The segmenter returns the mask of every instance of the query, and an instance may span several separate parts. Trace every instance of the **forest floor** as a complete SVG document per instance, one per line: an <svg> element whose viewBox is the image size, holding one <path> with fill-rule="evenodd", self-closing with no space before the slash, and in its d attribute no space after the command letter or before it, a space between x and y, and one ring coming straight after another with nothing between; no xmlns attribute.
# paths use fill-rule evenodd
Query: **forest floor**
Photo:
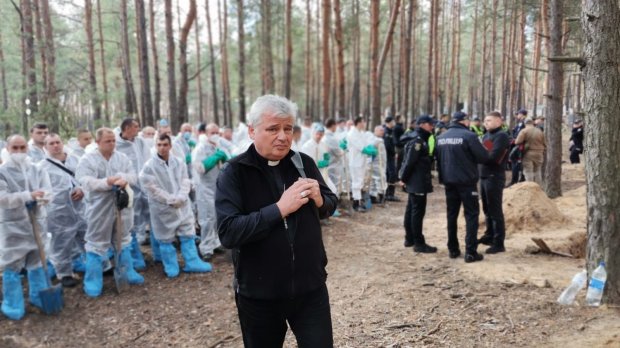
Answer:
<svg viewBox="0 0 620 348"><path fill-rule="evenodd" d="M323 231L329 262L327 267L335 343L336 347L503 346L547 346L551 347L620 346L620 309L605 306L594 308L584 306L585 291L581 292L575 306L559 306L556 299L575 273L584 268L585 260L535 253L531 237L544 238L551 247L569 252L575 248L572 235L586 233L585 189L583 166L563 165L564 196L547 202L530 184L520 184L505 190L504 208L507 216L508 231L505 254L485 255L484 261L466 265L462 258L449 259L446 246L445 198L442 187L436 184L434 193L429 196L425 230L428 243L439 247L438 254L417 254L403 247L402 217L405 209L405 193L397 193L403 202L374 207L370 213L332 219ZM48 317L29 305L24 320L13 322L0 315L0 347L81 347L99 346L122 347L198 346L207 347L242 347L242 342L231 285L233 267L224 256L219 255L213 260L214 272L205 275L185 274L171 280L164 276L161 265L150 266L145 273L146 285L133 287L119 296L114 291L113 277L105 278L103 295L97 299L86 298L81 287L65 290L66 307L58 316ZM459 235L463 251L464 224L461 216ZM295 347L294 339L289 331L285 346ZM150 251L147 246L144 250L150 260Z"/></svg>

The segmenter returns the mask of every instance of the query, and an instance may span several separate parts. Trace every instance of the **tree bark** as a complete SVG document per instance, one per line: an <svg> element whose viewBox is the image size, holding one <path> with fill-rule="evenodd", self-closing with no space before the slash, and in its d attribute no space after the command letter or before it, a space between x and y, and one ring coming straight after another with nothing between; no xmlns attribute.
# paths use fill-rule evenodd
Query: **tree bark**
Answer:
<svg viewBox="0 0 620 348"><path fill-rule="evenodd" d="M502 49L501 53L502 58L501 63L501 85L499 101L500 105L500 109L501 113L507 121L509 120L507 103L508 93L507 68L508 59L507 59L509 43L509 40L507 40L508 34L507 28L508 1L504 0L503 3L504 8L503 12L502 37Z"/></svg>
<svg viewBox="0 0 620 348"><path fill-rule="evenodd" d="M413 26L412 24L411 45L411 74L410 78L411 90L411 118L408 118L408 121L415 119L419 110L419 94L420 89L418 87L416 82L422 79L418 79L418 73L416 69L418 66L418 55L419 51L416 46L418 41L417 38L417 20L418 4L417 0L411 0L411 4L413 8L412 17Z"/></svg>
<svg viewBox="0 0 620 348"><path fill-rule="evenodd" d="M97 4L98 31L99 35L100 60L102 76L103 95L104 107L103 113L106 123L109 123L110 119L110 111L108 97L107 72L105 59L104 40L101 5L101 0L97 0L96 4ZM152 3L155 0L151 0Z"/></svg>
<svg viewBox="0 0 620 348"><path fill-rule="evenodd" d="M187 47L188 36L197 14L197 9L196 0L190 0L189 9L186 19L180 31L179 46L179 58L180 80L179 84L178 117L171 117L171 126L174 131L179 131L180 125L188 121L188 107L187 103L188 81Z"/></svg>
<svg viewBox="0 0 620 348"><path fill-rule="evenodd" d="M37 86L35 52L34 43L32 10L30 0L21 0L21 10L23 17L23 35L22 39L24 43L23 56L22 54L23 66L25 67L26 83L26 89L25 94L29 101L28 107L34 115L38 110L38 99ZM28 129L26 120L26 126L24 130Z"/></svg>
<svg viewBox="0 0 620 348"><path fill-rule="evenodd" d="M406 17L403 13L402 20L404 24L406 19L406 24L403 37L400 39L403 40L402 46L401 71L402 85L399 110L407 125L409 120L410 86L412 51L412 44L413 28L416 0L409 0Z"/></svg>
<svg viewBox="0 0 620 348"><path fill-rule="evenodd" d="M483 6L482 29L482 53L481 57L480 86L479 103L475 114L484 115L486 111L487 105L487 52L487 21L488 7L486 4L486 0L483 0Z"/></svg>
<svg viewBox="0 0 620 348"><path fill-rule="evenodd" d="M542 20L541 16L539 16L536 23L536 30L534 47L533 58L534 73L533 74L533 99L532 116L535 118L537 115L537 111L539 84L539 72L541 52L542 34Z"/></svg>
<svg viewBox="0 0 620 348"><path fill-rule="evenodd" d="M475 91L475 87L474 83L475 79L475 74L477 51L477 43L478 21L478 10L479 0L476 0L475 4L474 15L474 19L472 39L472 43L470 53L470 62L468 71L469 83L468 90L467 109L468 113L472 114L474 113Z"/></svg>
<svg viewBox="0 0 620 348"><path fill-rule="evenodd" d="M617 116L620 105L620 33L617 26L620 21L620 11L617 0L584 0L582 4L581 23L585 37L584 52L585 66L583 70L585 85L585 113L586 117L585 138L585 155L587 188L588 228L587 264L590 275L600 261L606 261L607 279L603 299L604 303L616 306L620 305L620 254L617 249L620 244L620 194L620 183L617 179L620 145L617 140L620 136L620 120Z"/></svg>
<svg viewBox="0 0 620 348"><path fill-rule="evenodd" d="M492 19L491 42L491 46L490 71L490 75L489 94L488 96L489 102L487 110L493 110L497 104L496 103L497 69L496 67L497 61L496 53L497 49L497 18L499 14L498 8L498 4L499 0L493 0L492 5ZM484 113L480 115L481 119L485 116Z"/></svg>
<svg viewBox="0 0 620 348"><path fill-rule="evenodd" d="M2 35L2 31L0 29L0 84L2 88L2 110L5 111L8 109L8 95L6 79L6 75L5 62L3 46L4 44Z"/></svg>
<svg viewBox="0 0 620 348"><path fill-rule="evenodd" d="M161 117L160 107L161 101L161 80L159 70L159 61L157 47L157 42L155 34L155 24L156 16L154 6L154 2L157 0L150 0L149 4L150 20L149 25L151 49L153 60L154 91L153 110L153 115L154 121L158 121ZM105 81L105 75L104 78Z"/></svg>
<svg viewBox="0 0 620 348"><path fill-rule="evenodd" d="M127 0L121 0L120 12L121 18L121 64L125 86L125 94L126 112L130 115L135 115L137 112L137 105L131 70L131 65L128 35ZM95 111L96 119L100 119L100 109L99 112Z"/></svg>
<svg viewBox="0 0 620 348"><path fill-rule="evenodd" d="M261 0L260 4L261 24L261 40L262 46L261 50L263 59L262 60L262 94L272 94L275 90L275 84L273 62L273 57L271 39L271 0Z"/></svg>
<svg viewBox="0 0 620 348"><path fill-rule="evenodd" d="M554 198L562 195L561 184L562 134L561 135L562 123L562 104L563 82L563 67L561 62L549 62L549 80L546 104L547 116L546 118L545 135L547 146L545 176L545 191L550 198ZM549 22L550 44L550 55L559 57L562 53L562 23L564 14L563 5L563 0L549 0L549 10L550 18Z"/></svg>
<svg viewBox="0 0 620 348"><path fill-rule="evenodd" d="M305 58L305 104L306 102L305 111L305 116L311 115L312 95L313 86L312 83L312 65L311 44L312 38L311 34L312 22L312 13L310 4L310 0L306 0L306 27Z"/></svg>
<svg viewBox="0 0 620 348"><path fill-rule="evenodd" d="M246 122L245 90L245 42L244 19L244 7L243 0L237 0L237 9L238 31L238 41L239 61L238 65L239 73L238 91L239 107L239 122Z"/></svg>
<svg viewBox="0 0 620 348"><path fill-rule="evenodd" d="M358 117L361 111L361 35L359 25L358 25L353 28L354 41L353 46L353 83L351 95L351 110L350 114L353 118ZM359 0L354 0L353 9L354 13L355 23L359 23ZM341 117L346 117L346 115L342 115Z"/></svg>
<svg viewBox="0 0 620 348"><path fill-rule="evenodd" d="M85 0L85 26L88 50L89 72L90 97L93 110L93 121L98 128L102 124L101 119L101 109L97 90L96 71L95 52L93 35L92 16L92 4L91 0Z"/></svg>
<svg viewBox="0 0 620 348"><path fill-rule="evenodd" d="M41 80L42 92L40 98L41 104L46 104L47 100L47 74L46 43L43 36L43 32L41 15L40 11L39 0L32 0L32 9L34 18L34 24L35 36L37 44L39 50L41 65Z"/></svg>
<svg viewBox="0 0 620 348"><path fill-rule="evenodd" d="M293 47L292 42L292 22L292 0L286 0L285 5L285 24L286 46L285 50L286 54L285 61L284 88L284 96L290 100L291 93L292 64Z"/></svg>
<svg viewBox="0 0 620 348"><path fill-rule="evenodd" d="M338 99L337 114L339 118L345 117L346 85L344 58L344 38L342 24L342 17L340 4L340 0L334 0L335 27L335 40L337 51L337 101Z"/></svg>
<svg viewBox="0 0 620 348"><path fill-rule="evenodd" d="M143 125L150 125L154 124L153 120L152 103L150 88L150 81L147 40L146 27L146 18L144 0L135 0L136 20L136 31L138 55L139 75L141 91L141 95L140 112Z"/></svg>
<svg viewBox="0 0 620 348"><path fill-rule="evenodd" d="M196 19L196 25L194 26L195 32L194 31L196 50L196 67L197 71L195 75L197 83L198 108L198 119L200 122L204 122L204 118L203 114L204 110L203 105L203 94L201 73L202 69L201 66L202 62L201 58L200 33L200 28L198 24L198 16Z"/></svg>
<svg viewBox="0 0 620 348"><path fill-rule="evenodd" d="M206 0L206 4L205 7L206 11L207 29L208 36L209 54L210 62L211 78L211 82L213 110L213 115L212 122L219 124L220 122L218 106L217 85L217 79L215 69L215 61L213 44L212 35L209 0Z"/></svg>
<svg viewBox="0 0 620 348"><path fill-rule="evenodd" d="M321 120L325 120L330 114L330 95L331 73L330 46L331 12L331 4L330 0L322 0L322 41L321 39L322 47L322 73L323 77L322 82L322 91Z"/></svg>
<svg viewBox="0 0 620 348"><path fill-rule="evenodd" d="M375 123L379 124L380 122L381 110L379 90L378 67L379 55L379 36L380 14L380 5L378 0L371 0L370 17L370 76L370 88L369 88L371 104L370 112L373 124Z"/></svg>
<svg viewBox="0 0 620 348"><path fill-rule="evenodd" d="M175 56L175 48L173 23L172 0L165 0L165 23L167 54L166 54L168 97L169 110L168 115L169 118L175 117L178 113L176 86Z"/></svg>
<svg viewBox="0 0 620 348"><path fill-rule="evenodd" d="M60 125L58 106L57 93L55 81L55 74L56 70L55 63L55 49L53 33L53 28L50 15L49 4L49 0L41 0L40 7L44 30L45 45L46 53L46 92L48 108L50 115L51 124L49 126L53 132L58 132Z"/></svg>
<svg viewBox="0 0 620 348"><path fill-rule="evenodd" d="M232 115L230 99L230 88L228 66L228 57L227 42L228 32L227 28L228 24L227 19L227 0L223 0L223 18L219 19L220 27L220 40L221 62L222 86L222 102L224 114L224 118L223 123L230 126L232 123ZM218 16L220 16L219 2L218 0Z"/></svg>

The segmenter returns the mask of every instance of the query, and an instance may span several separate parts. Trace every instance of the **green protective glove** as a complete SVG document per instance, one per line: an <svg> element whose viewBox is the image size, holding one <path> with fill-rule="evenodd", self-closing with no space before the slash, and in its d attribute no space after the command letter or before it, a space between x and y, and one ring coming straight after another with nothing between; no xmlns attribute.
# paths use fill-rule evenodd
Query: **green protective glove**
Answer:
<svg viewBox="0 0 620 348"><path fill-rule="evenodd" d="M191 138L188 142L189 147L191 148L195 148L196 144L196 141L192 139Z"/></svg>
<svg viewBox="0 0 620 348"><path fill-rule="evenodd" d="M206 171L208 171L214 168L220 160L220 156L216 153L206 158L202 161L202 163Z"/></svg>
<svg viewBox="0 0 620 348"><path fill-rule="evenodd" d="M329 160L319 160L317 163L318 168L320 169L328 167L329 163Z"/></svg>
<svg viewBox="0 0 620 348"><path fill-rule="evenodd" d="M185 160L186 164L190 164L192 160L191 153L188 153L185 158Z"/></svg>
<svg viewBox="0 0 620 348"><path fill-rule="evenodd" d="M344 138L340 141L339 146L342 150L347 150L348 146L348 142L347 142L346 138Z"/></svg>
<svg viewBox="0 0 620 348"><path fill-rule="evenodd" d="M219 160L222 162L226 162L228 159L228 157L226 153L220 149L217 149L214 155L218 156Z"/></svg>
<svg viewBox="0 0 620 348"><path fill-rule="evenodd" d="M373 145L369 145L362 149L362 153L368 156L376 156L377 154L378 153L376 148Z"/></svg>
<svg viewBox="0 0 620 348"><path fill-rule="evenodd" d="M323 157L323 161L324 160L329 162L330 160L330 154L328 153L324 153Z"/></svg>

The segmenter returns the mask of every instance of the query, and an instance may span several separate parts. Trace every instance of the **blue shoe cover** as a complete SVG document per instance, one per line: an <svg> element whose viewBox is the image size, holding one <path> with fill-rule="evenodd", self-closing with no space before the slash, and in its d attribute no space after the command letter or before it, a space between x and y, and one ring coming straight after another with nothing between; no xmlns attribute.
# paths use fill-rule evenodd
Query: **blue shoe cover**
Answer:
<svg viewBox="0 0 620 348"><path fill-rule="evenodd" d="M52 264L48 259L47 262L47 275L49 279L53 279L56 275L56 272L54 267Z"/></svg>
<svg viewBox="0 0 620 348"><path fill-rule="evenodd" d="M127 278L129 283L134 285L139 284L143 284L144 280L143 276L136 272L133 265L133 259L131 253L131 246L128 246L121 250L120 258L120 262L127 271Z"/></svg>
<svg viewBox="0 0 620 348"><path fill-rule="evenodd" d="M25 314L25 307L21 279L19 273L9 269L5 269L3 273L3 298L1 308L2 313L11 320L21 320Z"/></svg>
<svg viewBox="0 0 620 348"><path fill-rule="evenodd" d="M84 273L86 268L85 263L85 254L81 254L79 255L73 259L72 264L73 272Z"/></svg>
<svg viewBox="0 0 620 348"><path fill-rule="evenodd" d="M140 244L139 244L135 233L132 233L131 250L131 255L133 259L133 268L136 270L140 271L145 269L146 268L146 264L140 248Z"/></svg>
<svg viewBox="0 0 620 348"><path fill-rule="evenodd" d="M176 250L172 244L173 243L160 243L159 248L161 253L161 257L166 275L170 278L178 277L180 271L177 256Z"/></svg>
<svg viewBox="0 0 620 348"><path fill-rule="evenodd" d="M151 232L150 239L151 250L152 254L153 262L162 262L162 257L160 251L160 243Z"/></svg>
<svg viewBox="0 0 620 348"><path fill-rule="evenodd" d="M180 237L181 245L181 250L185 263L183 270L184 272L199 273L203 273L210 272L212 268L211 264L203 261L199 258L196 246L193 237Z"/></svg>
<svg viewBox="0 0 620 348"><path fill-rule="evenodd" d="M107 254L106 255L108 260L112 260L114 258L115 254L115 252L113 248L111 247L107 250Z"/></svg>
<svg viewBox="0 0 620 348"><path fill-rule="evenodd" d="M341 215L341 213L336 209L332 215L332 217L340 217Z"/></svg>
<svg viewBox="0 0 620 348"><path fill-rule="evenodd" d="M27 275L29 286L29 299L30 303L39 308L42 309L42 301L39 295L40 292L48 287L47 281L45 277L45 273L42 267L38 267L40 268L32 269L27 271ZM49 275L49 268L48 273Z"/></svg>
<svg viewBox="0 0 620 348"><path fill-rule="evenodd" d="M103 261L101 256L97 254L90 252L86 252L86 268L84 278L84 291L88 297L97 297L101 295L103 284Z"/></svg>

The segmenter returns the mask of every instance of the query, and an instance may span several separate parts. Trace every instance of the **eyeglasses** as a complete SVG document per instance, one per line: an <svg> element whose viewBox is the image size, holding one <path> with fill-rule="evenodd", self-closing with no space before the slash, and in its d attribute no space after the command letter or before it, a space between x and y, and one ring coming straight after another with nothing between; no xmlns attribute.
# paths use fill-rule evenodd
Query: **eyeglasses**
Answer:
<svg viewBox="0 0 620 348"><path fill-rule="evenodd" d="M27 148L27 146L25 145L21 146L11 146L11 149L14 150L26 150Z"/></svg>

